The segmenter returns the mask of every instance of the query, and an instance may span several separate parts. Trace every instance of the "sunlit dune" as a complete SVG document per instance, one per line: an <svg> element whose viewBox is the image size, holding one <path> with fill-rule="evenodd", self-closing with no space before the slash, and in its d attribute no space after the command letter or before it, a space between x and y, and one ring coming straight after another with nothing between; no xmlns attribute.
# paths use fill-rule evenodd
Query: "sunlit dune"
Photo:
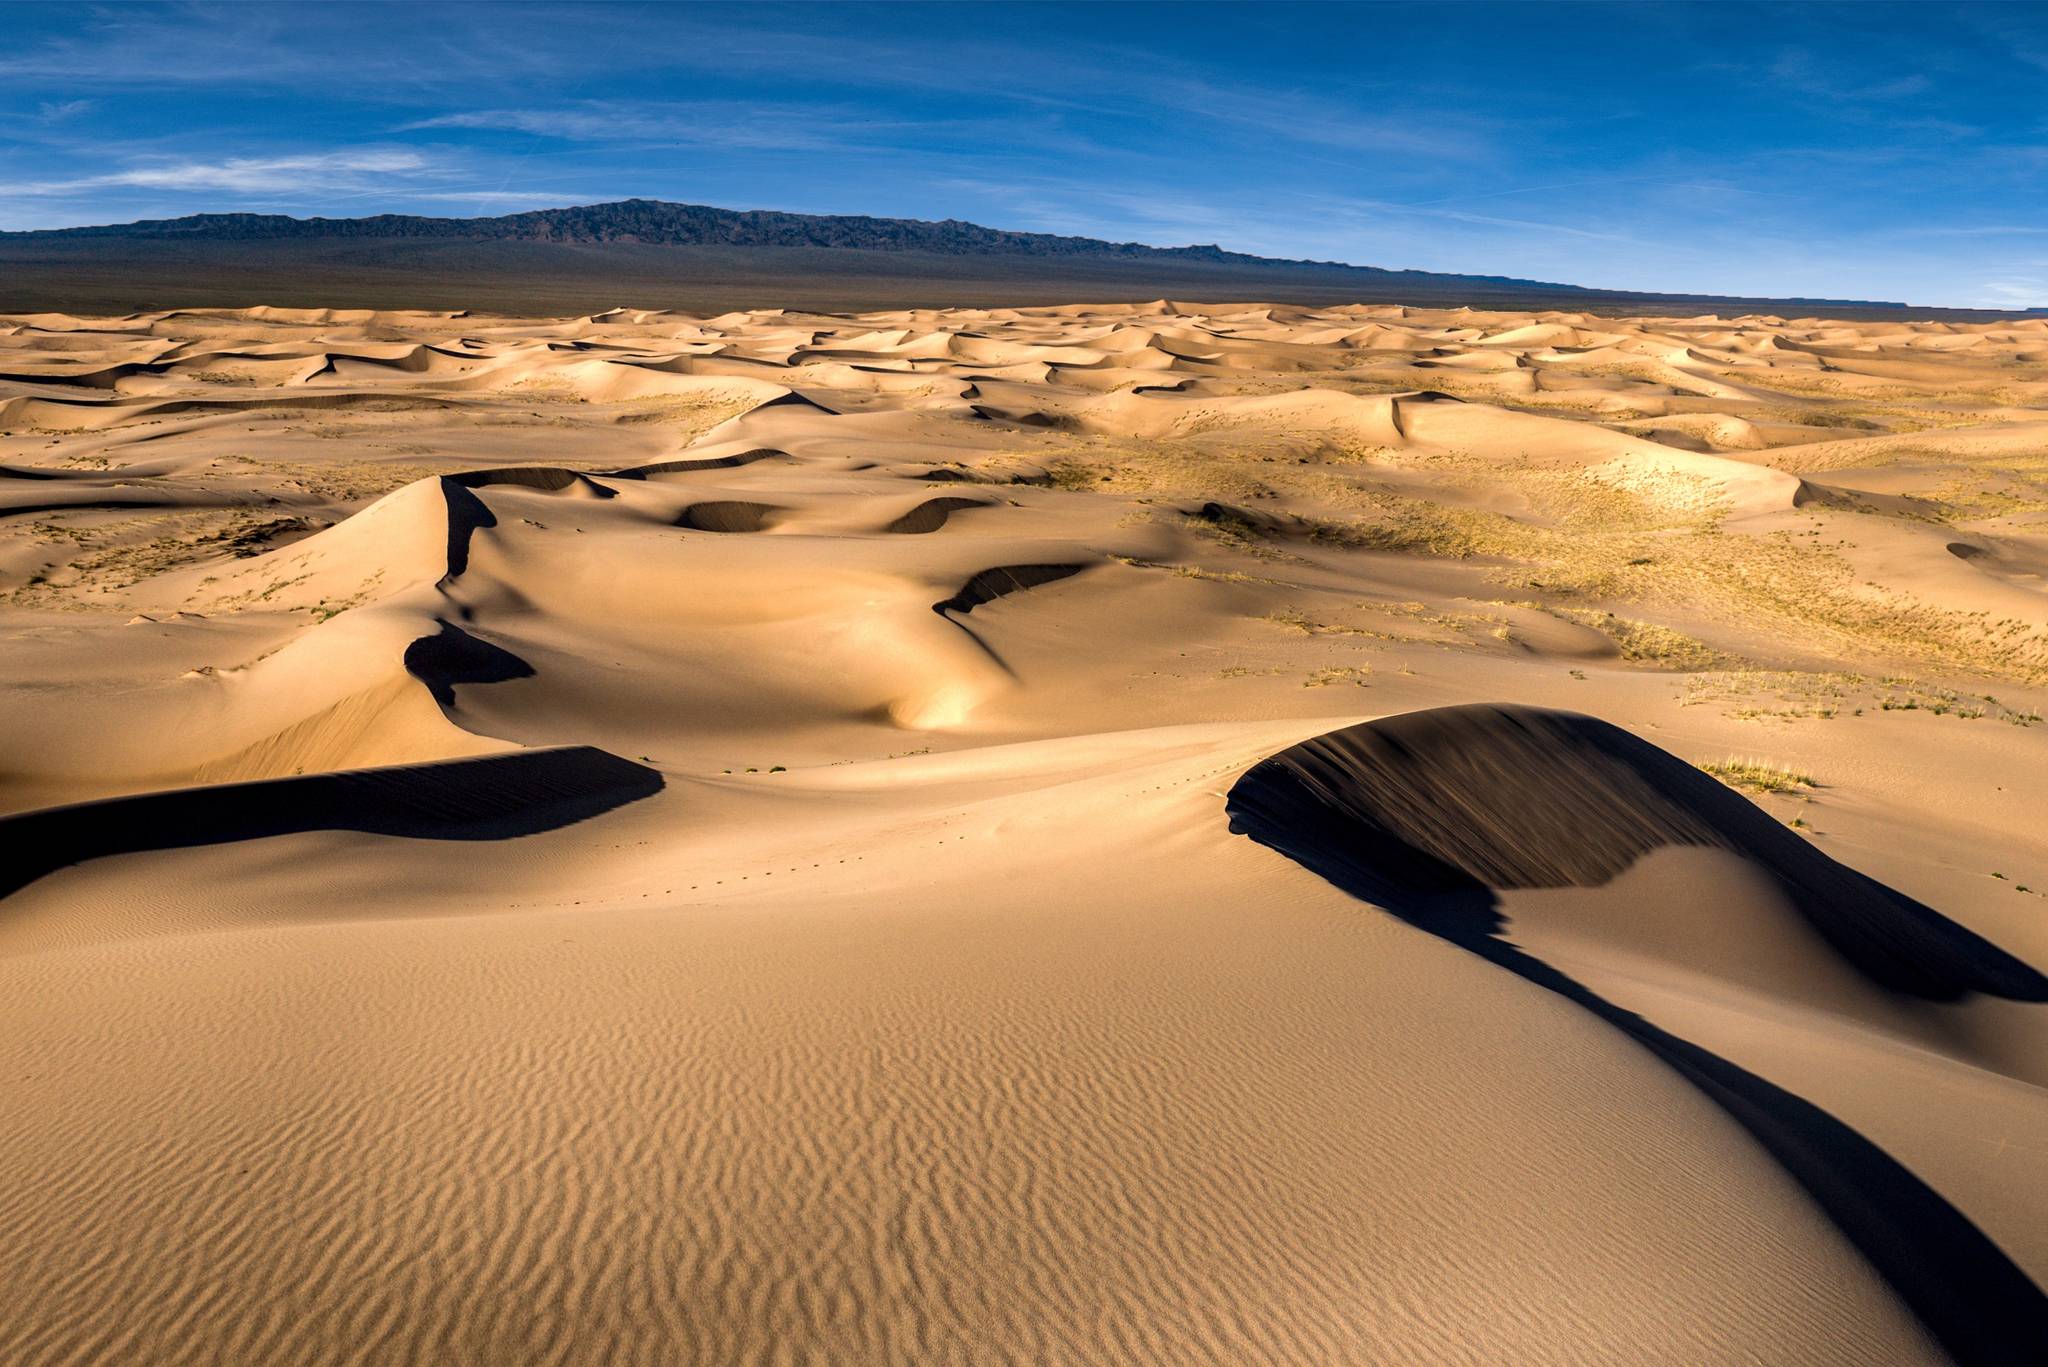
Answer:
<svg viewBox="0 0 2048 1367"><path fill-rule="evenodd" d="M295 309L0 317L0 1295L0 1362L750 1362L2025 1363L2048 1335L2048 320L1966 324L1158 303L1130 306L548 318Z"/></svg>

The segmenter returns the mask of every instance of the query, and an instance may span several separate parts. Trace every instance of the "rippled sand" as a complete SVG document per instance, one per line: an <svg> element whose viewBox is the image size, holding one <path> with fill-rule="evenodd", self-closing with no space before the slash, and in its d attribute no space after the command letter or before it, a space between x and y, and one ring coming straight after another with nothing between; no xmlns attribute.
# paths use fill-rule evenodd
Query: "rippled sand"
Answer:
<svg viewBox="0 0 2048 1367"><path fill-rule="evenodd" d="M1632 1363L2026 1361L2048 1323L2048 1040L2035 970L2047 965L2048 322L1960 326L1161 304L865 315L611 313L577 320L268 310L0 318L0 812L0 1360L29 1362L1330 1361ZM1311 801L1272 803L1260 760L1365 719L1466 703L1514 703L1598 716L1654 747L1621 775L1573 723L1404 722L1398 755L1348 740Z"/></svg>

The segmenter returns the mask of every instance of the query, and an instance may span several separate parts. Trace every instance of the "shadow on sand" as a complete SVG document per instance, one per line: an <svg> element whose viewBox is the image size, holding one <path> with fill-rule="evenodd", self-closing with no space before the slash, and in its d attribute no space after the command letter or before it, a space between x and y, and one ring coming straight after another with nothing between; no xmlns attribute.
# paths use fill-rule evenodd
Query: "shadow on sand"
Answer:
<svg viewBox="0 0 2048 1367"><path fill-rule="evenodd" d="M1828 858L1749 803L1675 757L1593 717L1521 708L1477 706L1419 711L1333 732L1278 753L1248 770L1228 794L1231 829L1290 857L1338 887L1589 1011L1647 1049L1740 1124L1802 1185L1950 1354L1965 1366L2038 1363L2048 1339L2048 1297L1970 1220L1876 1145L1825 1110L1617 1005L1506 939L1496 889L1600 885L1660 845L1727 848L1755 861L1783 883L1793 903L1846 961L1894 992L1940 1001L1980 992L2028 1001L2048 1001L2048 978L1923 905Z"/></svg>
<svg viewBox="0 0 2048 1367"><path fill-rule="evenodd" d="M573 824L654 794L665 786L660 772L594 748L573 746L448 762L336 772L309 776L173 790L57 807L0 818L0 898L68 865L114 854L200 846L318 830L340 830L448 841L498 840L534 834Z"/></svg>

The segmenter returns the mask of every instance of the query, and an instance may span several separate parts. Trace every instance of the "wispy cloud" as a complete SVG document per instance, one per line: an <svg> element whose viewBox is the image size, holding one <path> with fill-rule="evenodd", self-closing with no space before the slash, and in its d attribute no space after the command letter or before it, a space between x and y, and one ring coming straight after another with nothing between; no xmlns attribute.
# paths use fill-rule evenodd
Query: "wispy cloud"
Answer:
<svg viewBox="0 0 2048 1367"><path fill-rule="evenodd" d="M1695 191L1718 196L1764 194L1769 192L1717 182L1685 179L1655 174L1592 177L1572 180L1494 189L1479 189L1433 199L1405 202L1408 208L1418 210L1435 207L1462 205L1472 201L1539 194L1554 195L1561 191L1629 185L1644 185Z"/></svg>
<svg viewBox="0 0 2048 1367"><path fill-rule="evenodd" d="M975 183L976 188L1031 215L1035 226L1060 225L1054 230L1097 235L1133 234L1160 245L1212 240L1229 249L1297 256L1307 253L1360 264L1373 264L1357 250L1365 234L1382 235L1390 228L1420 220L1476 226L1513 228L1524 232L1620 243L1636 240L1624 233L1570 223L1486 215L1449 207L1334 194L1305 194L1282 210L1261 209L1233 199L1193 199L1164 186L1116 190L1090 190L1041 179L1034 182Z"/></svg>
<svg viewBox="0 0 2048 1367"><path fill-rule="evenodd" d="M1180 121L1252 135L1277 144L1353 153L1391 153L1462 161L1491 155L1499 127L1466 111L1431 109L1419 114L1391 114L1350 101L1310 92L1266 88L1188 73L1183 67L1128 59L1104 62L1089 75L1088 84L1098 91L1113 91L1127 113L1133 107L1171 115ZM1088 69L1076 62L1063 74L1068 77Z"/></svg>
<svg viewBox="0 0 2048 1367"><path fill-rule="evenodd" d="M150 5L78 6L78 22L67 31L34 40L25 37L0 50L0 75L21 88L45 84L95 88L257 87L286 85L315 90L362 84L362 65L333 59L337 51L373 56L375 85L381 89L443 89L467 81L531 78L565 69L549 43L537 43L518 31L521 19L538 20L531 7L512 4L486 6L300 5L167 3Z"/></svg>
<svg viewBox="0 0 2048 1367"><path fill-rule="evenodd" d="M1981 282L1977 288L1978 297L1970 302L1978 306L1996 308L2034 308L2048 305L2048 273L2029 276L2005 278Z"/></svg>
<svg viewBox="0 0 2048 1367"><path fill-rule="evenodd" d="M1952 19L1965 30L1976 34L2011 60L2032 68L2048 72L2048 38L2037 23L2030 23L2029 7L1994 4L1959 9Z"/></svg>
<svg viewBox="0 0 2048 1367"><path fill-rule="evenodd" d="M1764 70L1772 80L1790 89L1835 100L1866 102L1885 102L1903 100L1925 94L1934 84L1923 71L1874 78L1862 70L1840 68L1804 48L1787 48L1779 51Z"/></svg>
<svg viewBox="0 0 2048 1367"><path fill-rule="evenodd" d="M410 191L405 197L416 200L486 206L511 205L530 205L546 207L565 207L588 202L588 197L565 192L515 191L474 191Z"/></svg>
<svg viewBox="0 0 2048 1367"><path fill-rule="evenodd" d="M1885 236L1907 238L1944 237L2020 237L2048 235L2048 225L1990 224L1988 225L1944 226L1936 225L1894 229Z"/></svg>
<svg viewBox="0 0 2048 1367"><path fill-rule="evenodd" d="M448 129L508 131L581 143L660 142L742 150L822 150L844 146L864 128L878 129L854 110L744 102L638 103L591 100L551 107L481 109L448 113L399 125L396 132ZM896 122L894 129L907 132L918 125Z"/></svg>
<svg viewBox="0 0 2048 1367"><path fill-rule="evenodd" d="M68 196L118 187L177 192L226 192L232 194L271 194L296 191L323 192L364 188L377 180L410 179L435 172L435 164L418 152L402 149L357 149L304 155L230 158L216 161L178 160L151 161L114 172L76 178L33 181L0 185L0 193L17 196Z"/></svg>
<svg viewBox="0 0 2048 1367"><path fill-rule="evenodd" d="M2038 83L2048 63L2048 13L2022 5L1838 7L1417 5L1202 6L1166 23L1155 6L1103 4L1086 12L1027 6L578 4L567 22L555 4L165 3L15 6L0 15L0 223L110 221L231 207L303 212L487 212L642 195L728 205L943 218L1160 243L1209 241L1247 252L1644 287L1952 300L1998 286L2019 299L2038 277L2048 156ZM1642 71L1646 53L1671 79L1613 79Z"/></svg>

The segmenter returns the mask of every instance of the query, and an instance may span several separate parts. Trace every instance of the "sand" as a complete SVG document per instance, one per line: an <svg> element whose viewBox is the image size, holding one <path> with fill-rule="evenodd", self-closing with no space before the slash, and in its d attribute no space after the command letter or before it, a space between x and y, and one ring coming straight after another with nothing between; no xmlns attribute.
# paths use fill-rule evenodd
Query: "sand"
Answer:
<svg viewBox="0 0 2048 1367"><path fill-rule="evenodd" d="M865 314L609 312L579 319L284 309L0 317L0 1262L0 1361L21 1362L1335 1361L1457 1363L2028 1363L2048 1340L2048 764L2048 326L1160 304Z"/></svg>

